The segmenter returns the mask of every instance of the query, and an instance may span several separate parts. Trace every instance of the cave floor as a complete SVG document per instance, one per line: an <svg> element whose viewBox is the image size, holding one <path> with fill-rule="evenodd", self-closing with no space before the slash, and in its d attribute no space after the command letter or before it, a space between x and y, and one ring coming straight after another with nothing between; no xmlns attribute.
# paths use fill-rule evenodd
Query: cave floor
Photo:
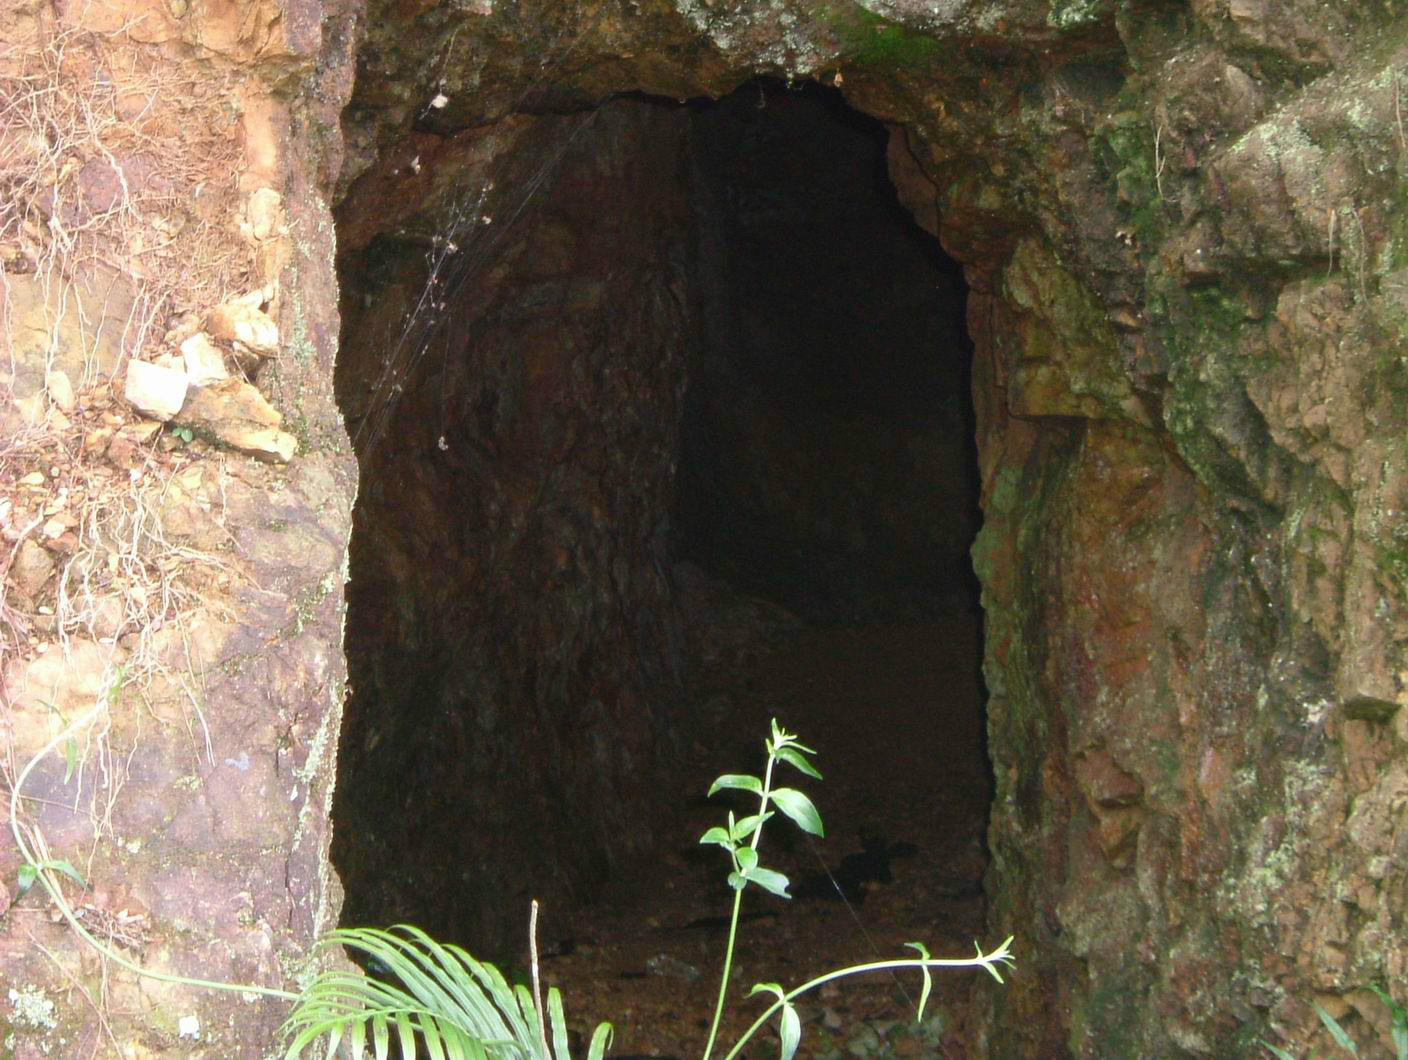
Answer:
<svg viewBox="0 0 1408 1060"><path fill-rule="evenodd" d="M970 957L985 920L980 880L987 861L983 841L990 786L983 750L977 623L966 617L938 624L771 630L768 647L739 652L737 643L702 653L709 661L694 668L691 719L675 733L679 759L667 789L666 837L656 856L617 880L574 917L570 944L544 962L544 978L563 988L569 1017L585 1031L601 1018L615 1024L614 1057L700 1057L722 963L730 898L725 851L695 845L698 835L727 816L726 798L702 798L716 774L762 771L764 734L773 715L815 750L823 782L787 770L780 783L800 787L813 797L827 827L826 839L812 840L776 817L763 835L762 864L788 874L796 897L789 902L749 888L735 964L733 1006L717 1058L764 1007L762 998L742 998L753 982L778 981L789 987L834 967L910 954L903 943L920 939L935 956ZM966 1003L973 973L937 976L922 1026L913 1019L921 979L877 973L823 988L798 1006L804 1030L800 1057L963 1057ZM776 1037L758 1038L746 1056L776 1057ZM728 618L712 632L737 639L739 626ZM874 851L888 852L889 883L873 877L884 874ZM861 828L870 835L871 858L862 857ZM853 893L848 903L836 897L835 879Z"/></svg>

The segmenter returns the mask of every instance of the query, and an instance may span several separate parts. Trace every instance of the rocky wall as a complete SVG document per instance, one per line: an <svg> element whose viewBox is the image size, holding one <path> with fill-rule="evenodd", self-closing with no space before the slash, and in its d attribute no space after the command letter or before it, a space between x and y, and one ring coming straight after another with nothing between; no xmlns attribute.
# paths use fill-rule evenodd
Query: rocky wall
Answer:
<svg viewBox="0 0 1408 1060"><path fill-rule="evenodd" d="M682 175L687 115L675 108L622 100L585 114L514 118L453 137L416 136L360 179L339 209L346 341L339 361L338 392L361 463L362 483L352 544L347 646L353 690L342 744L335 855L353 920L409 920L489 955L518 959L531 897L546 903L545 940L569 929L571 904L643 850L651 834L656 739L670 696L674 622L664 551L689 329L685 267L689 212Z"/></svg>
<svg viewBox="0 0 1408 1060"><path fill-rule="evenodd" d="M164 973L291 990L315 967L310 944L336 922L341 890L328 868L329 812L345 670L341 652L342 578L356 472L331 391L338 330L327 179L339 166L338 113L351 88L353 19L338 3L199 5L134 2L38 3L6 4L0 16L0 285L0 705L5 827L0 853L0 1052L8 1056L265 1056L288 1007L277 997L211 991L134 976L119 960ZM39 856L64 861L85 884L59 877L81 923L111 951L100 956L54 914L39 885L23 893L13 826ZM10 796L23 771L48 746L25 780L12 822Z"/></svg>
<svg viewBox="0 0 1408 1060"><path fill-rule="evenodd" d="M1013 931L1023 974L1004 987L980 986L978 1056L1260 1056L1263 1037L1299 1053L1322 1036L1311 999L1338 1014L1370 1055L1386 1055L1387 1014L1364 988L1379 981L1402 999L1405 618L1404 463L1404 14L1389 0L1337 5L1301 0L833 0L541 0L371 4L364 10L290 1L252 5L19 3L0 12L5 102L38 100L27 59L76 33L56 100L107 98L112 109L76 142L3 130L5 202L25 204L2 231L7 373L3 486L6 763L18 763L120 685L101 736L76 746L80 789L59 758L38 769L27 819L94 884L82 901L148 964L292 984L308 941L338 904L325 859L331 737L341 701L340 576L354 472L330 398L337 325L328 199L428 142L478 134L490 169L501 140L583 117L614 92L718 96L757 74L827 81L860 110L898 126L890 168L906 202L967 268L985 524L975 555L988 621L989 742L998 782L990 836L993 939ZM92 1046L111 1027L136 1055L263 1055L280 1007L139 985L100 963L11 885L0 950L15 1055ZM127 401L132 359L192 381L182 344L200 333L260 395L230 427ZM532 521L528 555L551 558L591 592L557 591L536 560L519 571L548 601L542 644L561 643L574 600L605 599L604 565L581 554L622 509L631 555L642 556L640 510L622 498L564 539L569 516ZM653 378L642 349L570 385L546 338L523 334L544 372L523 396L560 396L594 452L587 412L622 409L612 371ZM431 421L392 423L433 465L447 451L481 482L504 484L504 525L531 509L511 454L459 450ZM86 518L136 497L142 474L161 475L162 545L135 554L98 526L147 524L147 510ZM614 789L624 756L593 770L584 740L563 750L564 770ZM606 285L642 317L676 312L655 286ZM650 601L655 591L642 563L615 581L620 601ZM165 596L161 562L209 575ZM622 660L581 668L586 705ZM576 288L559 273L543 280L599 309L606 292ZM268 465L241 454L251 432L275 441ZM148 291L159 258L188 282ZM449 491L422 470L389 488ZM573 234L538 229L545 263ZM617 650L656 643L613 622ZM531 657L481 642L517 671L527 675ZM199 132L205 155L184 155L181 132Z"/></svg>
<svg viewBox="0 0 1408 1060"><path fill-rule="evenodd" d="M475 125L517 108L589 106L611 91L719 95L751 75L816 78L840 86L854 107L899 126L891 172L912 210L967 267L985 525L975 555L988 622L989 736L998 788L991 829L993 937L1015 932L1024 973L1007 988L979 987L980 1056L1258 1056L1263 1037L1300 1051L1321 1033L1309 1002L1326 1003L1373 1051L1387 1032L1384 1011L1362 987L1398 981L1399 777L1404 588L1400 566L1403 366L1399 299L1402 24L1390 5L1211 2L713 3L649 3L423 9L409 20L375 8L363 69L376 85L419 86L396 99L370 88L347 115L359 164L413 121L431 130ZM450 100L439 112L412 113L438 91Z"/></svg>

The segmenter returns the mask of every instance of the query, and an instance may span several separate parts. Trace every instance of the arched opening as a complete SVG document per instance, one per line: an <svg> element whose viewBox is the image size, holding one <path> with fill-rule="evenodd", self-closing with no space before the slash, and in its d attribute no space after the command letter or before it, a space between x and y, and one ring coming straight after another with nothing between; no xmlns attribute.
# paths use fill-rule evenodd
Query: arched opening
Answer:
<svg viewBox="0 0 1408 1060"><path fill-rule="evenodd" d="M782 979L896 950L920 928L931 943L965 948L980 929L989 779L983 741L979 606L967 555L978 521L962 271L900 206L886 174L887 129L821 86L754 81L716 104L620 97L587 114L525 116L449 138L416 135L388 151L341 209L344 341L337 386L363 470L349 588L348 649L352 688L341 754L334 860L346 886L348 922L412 921L494 958L521 964L528 898L544 899L543 945L555 979L573 982L578 1016L614 1014L625 1052L681 1054L699 1040L720 953L727 859L694 841L730 804L701 798L714 774L758 770L768 718L775 716L819 750L825 781L811 789L829 832L816 842L773 829L767 861L793 879L794 902L751 896L743 975ZM904 989L887 980L859 993L860 1033L889 1033ZM952 1013L923 1029L929 1049L954 1031ZM825 1034L826 1005L805 1014Z"/></svg>

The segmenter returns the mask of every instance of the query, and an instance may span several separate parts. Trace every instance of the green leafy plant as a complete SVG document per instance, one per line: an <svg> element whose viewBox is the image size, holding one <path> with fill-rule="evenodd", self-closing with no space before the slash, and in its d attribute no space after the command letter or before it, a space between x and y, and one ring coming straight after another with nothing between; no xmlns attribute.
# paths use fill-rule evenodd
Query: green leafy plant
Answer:
<svg viewBox="0 0 1408 1060"><path fill-rule="evenodd" d="M1398 1004L1383 990L1376 986L1368 987L1389 1010L1391 1018L1391 1035L1394 1047L1396 1060L1408 1060L1408 1010ZM1319 1018L1339 1048L1349 1057L1358 1058L1360 1054L1357 1046L1341 1025L1326 1009L1317 1003L1314 1007ZM1279 1060L1297 1060L1285 1049L1263 1042L1264 1046ZM1315 1054L1310 1054L1306 1060L1316 1060Z"/></svg>
<svg viewBox="0 0 1408 1060"><path fill-rule="evenodd" d="M733 865L727 881L735 891L723 969L713 1020L702 1060L710 1060L725 1007L744 889L751 883L786 899L789 882L785 875L761 866L758 852L765 824L774 816L774 806L805 832L818 836L825 835L821 816L808 796L794 788L772 786L776 767L783 763L816 780L822 778L809 759L816 753L773 720L765 745L768 755L763 777L727 773L716 779L708 792L711 796L722 790L737 790L758 796L757 812L738 820L730 811L726 827L712 827L701 836L700 843L717 845L727 850ZM748 994L771 993L776 999L739 1038L722 1060L734 1060L759 1030L778 1014L781 1060L792 1060L800 1043L800 1019L793 1004L798 997L834 980L873 971L918 970L924 979L915 1019L921 1019L932 987L931 970L938 968L981 967L1001 983L1001 966L1012 964L1011 937L986 955L979 946L973 959L933 959L922 942L907 943L919 956L849 966L826 973L787 991L775 983L756 984Z"/></svg>
<svg viewBox="0 0 1408 1060"><path fill-rule="evenodd" d="M140 967L92 935L76 916L59 883L62 875L87 886L69 862L51 857L37 827L21 825L20 793L34 766L94 720L123 683L120 671L108 696L65 727L21 770L10 796L11 829L22 857L20 880L26 889L38 882L79 937L116 964L141 976L174 984L276 997L292 1003L282 1030L286 1060L307 1056L388 1059L394 1046L404 1060L570 1060L567 1028L560 991L551 987L543 1003L536 949L536 902L530 926L532 988L511 983L492 965L477 961L459 947L439 943L418 928L405 924L389 929L343 929L331 933L317 944L323 951L339 947L360 955L377 976L338 967L321 972L302 992L169 975ZM760 864L759 848L765 825L779 811L807 833L823 835L822 819L812 801L797 788L773 786L775 768L784 764L815 780L821 776L809 760L815 753L773 721L766 743L767 761L763 776L724 774L712 784L710 795L729 789L758 796L757 812L739 819L730 811L726 826L710 828L699 841L720 846L730 856L729 884L735 892L720 987L703 1060L711 1059L727 999L743 892L751 884L786 899L788 878ZM783 1060L793 1060L803 1035L796 998L835 980L872 971L914 970L923 976L916 1017L921 1020L932 988L931 971L943 968L982 968L1001 984L1003 965L1012 965L1011 936L992 951L964 959L935 959L921 942L907 944L919 955L834 969L788 990L774 981L754 985L748 995L769 994L774 999L722 1058L735 1060L749 1041L776 1016ZM587 1060L603 1060L611 1038L611 1024L601 1023L588 1043Z"/></svg>
<svg viewBox="0 0 1408 1060"><path fill-rule="evenodd" d="M371 1046L372 1056L385 1060L393 1034L404 1058L420 1056L419 1045L432 1060L518 1060L570 1060L566 1024L560 993L555 987L548 991L546 1012L537 989L537 969L534 961L534 990L510 984L493 965L476 961L457 946L439 944L419 929L404 924L392 930L346 929L331 933L321 945L347 947L376 962L387 981L353 972L334 970L321 973L297 1002L284 1027L288 1058L296 1058L314 1046L331 1058L345 1041L350 1057L360 1060ZM601 1060L610 1041L612 1027L604 1022L597 1027L588 1048L588 1060Z"/></svg>

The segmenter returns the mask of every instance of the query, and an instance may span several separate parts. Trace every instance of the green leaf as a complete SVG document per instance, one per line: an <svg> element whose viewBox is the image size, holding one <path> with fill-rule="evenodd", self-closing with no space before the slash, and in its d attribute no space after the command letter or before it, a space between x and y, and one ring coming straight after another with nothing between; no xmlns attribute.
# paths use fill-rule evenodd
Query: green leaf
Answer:
<svg viewBox="0 0 1408 1060"><path fill-rule="evenodd" d="M778 724L775 717L771 722L772 738L769 742L769 752L774 754L780 749L791 747L808 754L815 754L815 750L799 743L795 734L788 732Z"/></svg>
<svg viewBox="0 0 1408 1060"><path fill-rule="evenodd" d="M1392 1021L1391 1034L1397 1060L1408 1060L1408 1011L1397 1004L1387 992L1377 986L1371 985L1370 989L1389 1010Z"/></svg>
<svg viewBox="0 0 1408 1060"><path fill-rule="evenodd" d="M742 842L748 839L758 827L774 814L770 811L761 815L751 815L736 822L731 822L732 838L736 842Z"/></svg>
<svg viewBox="0 0 1408 1060"><path fill-rule="evenodd" d="M747 996L751 997L761 993L768 993L772 994L780 1001L785 1000L785 991L779 983L773 982L755 983L751 988Z"/></svg>
<svg viewBox="0 0 1408 1060"><path fill-rule="evenodd" d="M613 1029L611 1023L603 1022L597 1026L590 1043L587 1060L604 1060L606 1050L610 1047L613 1034Z"/></svg>
<svg viewBox="0 0 1408 1060"><path fill-rule="evenodd" d="M88 886L81 874L66 860L47 860L42 867L53 871L57 871L67 876L77 883L80 888L87 890Z"/></svg>
<svg viewBox="0 0 1408 1060"><path fill-rule="evenodd" d="M80 873L65 859L50 859L40 863L25 863L18 868L18 896L22 896L29 891L38 879L41 872L58 872L70 878L86 891L89 887Z"/></svg>
<svg viewBox="0 0 1408 1060"><path fill-rule="evenodd" d="M785 875L762 867L757 867L746 873L746 879L757 884L771 893L784 898L792 897L786 892L789 882Z"/></svg>
<svg viewBox="0 0 1408 1060"><path fill-rule="evenodd" d="M555 986L548 990L548 1010L555 1060L571 1060L569 1052L568 1030L560 991Z"/></svg>
<svg viewBox="0 0 1408 1060"><path fill-rule="evenodd" d="M375 1056L375 1060L386 1060L388 1053L389 1036L386 1017L379 1014L373 1017L372 1030Z"/></svg>
<svg viewBox="0 0 1408 1060"><path fill-rule="evenodd" d="M365 1055L368 1030L377 1060L385 1060L393 1038L406 1057L420 1056L435 1060L551 1060L541 1056L536 1015L531 996L525 989L518 995L495 967L477 962L458 947L442 945L418 929L404 925L391 930L341 929L324 938L323 946L344 946L359 954L359 959L381 968L386 981L346 972L327 972L315 978L294 1007L284 1025L285 1060L297 1060L316 1047L319 1060L330 1035L341 1034L346 1052L354 1058Z"/></svg>
<svg viewBox="0 0 1408 1060"><path fill-rule="evenodd" d="M784 747L777 750L775 754L778 759L792 766L807 775L816 779L822 779L820 772L794 747Z"/></svg>
<svg viewBox="0 0 1408 1060"><path fill-rule="evenodd" d="M66 786L70 781L76 769L78 749L76 740L71 736L65 742L65 758L66 768L63 782Z"/></svg>
<svg viewBox="0 0 1408 1060"><path fill-rule="evenodd" d="M782 787L773 791L770 796L780 810L790 818L804 831L817 836L824 836L824 828L819 814L811 800L801 792L795 789Z"/></svg>
<svg viewBox="0 0 1408 1060"><path fill-rule="evenodd" d="M770 743L776 746L782 746L792 739L792 736L785 731L780 725L775 717L770 720L770 726L771 736Z"/></svg>
<svg viewBox="0 0 1408 1060"><path fill-rule="evenodd" d="M440 1025L432 1019L424 1018L419 1022L422 1034L430 1060L445 1060L445 1052Z"/></svg>
<svg viewBox="0 0 1408 1060"><path fill-rule="evenodd" d="M921 968L923 975L923 983L917 1009L916 1022L921 1022L926 1005L932 989L932 977L929 967L926 965ZM911 942L905 944L906 947L916 950L924 961L930 960L930 953L925 945L921 942Z"/></svg>
<svg viewBox="0 0 1408 1060"><path fill-rule="evenodd" d="M1015 936L1008 936L1006 940L990 953L986 955L982 954L981 946L975 942L976 959L985 962L981 967L1001 985L1004 981L998 968L999 964L1014 964L1008 950Z"/></svg>
<svg viewBox="0 0 1408 1060"><path fill-rule="evenodd" d="M739 870L746 876L758 866L759 858L756 850L746 846L736 849L734 853Z"/></svg>
<svg viewBox="0 0 1408 1060"><path fill-rule="evenodd" d="M1286 1050L1262 1041L1261 1044L1267 1049L1279 1060L1296 1060L1296 1058Z"/></svg>
<svg viewBox="0 0 1408 1060"><path fill-rule="evenodd" d="M1353 1057L1358 1057L1357 1047L1339 1023L1321 1006L1317 1003L1315 1008L1319 1017L1338 1045Z"/></svg>
<svg viewBox="0 0 1408 1060"><path fill-rule="evenodd" d="M736 845L735 841L731 838L727 830L722 827L714 826L707 830L699 840L700 845L715 844L732 851Z"/></svg>
<svg viewBox="0 0 1408 1060"><path fill-rule="evenodd" d="M413 1026L407 1014L402 1011L395 1014L394 1024L397 1032L402 1057L416 1057L416 1043Z"/></svg>
<svg viewBox="0 0 1408 1060"><path fill-rule="evenodd" d="M721 790L728 789L741 790L761 795L762 789L762 781L757 777L749 775L731 774L723 774L715 780L709 790L708 795L712 796Z"/></svg>
<svg viewBox="0 0 1408 1060"><path fill-rule="evenodd" d="M741 891L746 887L748 880L740 873L736 871L730 873L727 878L727 882L730 887L736 891Z"/></svg>
<svg viewBox="0 0 1408 1060"><path fill-rule="evenodd" d="M800 1043L801 1033L801 1026L799 1017L793 1005L789 1003L784 1003L781 1018L780 1034L781 1044L780 1060L792 1060L796 1053Z"/></svg>

